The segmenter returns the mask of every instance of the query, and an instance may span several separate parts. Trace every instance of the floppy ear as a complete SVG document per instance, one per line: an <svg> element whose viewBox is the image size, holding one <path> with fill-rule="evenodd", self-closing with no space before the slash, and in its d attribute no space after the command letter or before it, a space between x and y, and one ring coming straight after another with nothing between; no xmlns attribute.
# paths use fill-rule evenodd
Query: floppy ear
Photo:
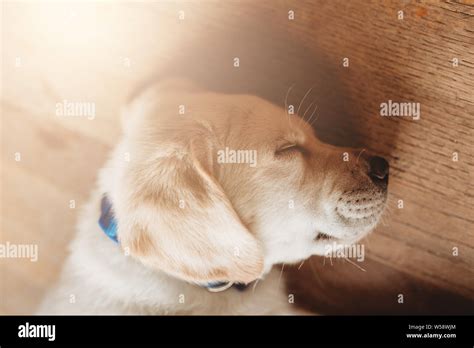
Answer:
<svg viewBox="0 0 474 348"><path fill-rule="evenodd" d="M131 255L147 265L188 281L199 283L217 281L251 282L261 275L263 267L263 251L257 240L242 223L213 174L212 146L207 129L202 129L192 134L175 134L172 143L159 145L171 149L159 154L155 153L150 146L135 151L136 158L122 175L123 183L114 205L118 226L118 236L122 247L129 249Z"/></svg>

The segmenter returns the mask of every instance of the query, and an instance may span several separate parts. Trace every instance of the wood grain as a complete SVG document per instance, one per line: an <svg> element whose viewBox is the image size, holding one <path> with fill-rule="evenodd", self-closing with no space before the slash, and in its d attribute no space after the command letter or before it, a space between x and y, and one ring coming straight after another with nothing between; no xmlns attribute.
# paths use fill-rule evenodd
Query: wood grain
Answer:
<svg viewBox="0 0 474 348"><path fill-rule="evenodd" d="M296 303L324 313L473 313L474 283L474 195L472 173L474 166L474 6L467 1L398 2L338 1L270 1L126 3L41 4L8 2L2 4L2 25L1 218L1 240L19 243L38 243L41 258L35 264L25 260L0 259L1 298L0 313L31 313L44 292L57 277L79 210L93 187L97 172L120 133L119 119L120 107L126 97L141 81L171 75L186 75L210 89L231 93L256 94L282 107L287 90L294 84L287 102L298 106L307 90L314 86L301 108L305 109L314 99L318 105L318 117L315 128L320 138L331 143L364 147L388 157L391 165L390 206L382 224L365 240L366 260L358 264L364 271L344 260L331 260L315 257L300 267L284 267L289 278L289 291L295 294ZM64 99L96 102L97 115L94 120L63 118L54 115L54 105ZM380 104L388 100L421 103L421 120L380 117ZM232 65L234 57L239 57L241 66L237 69ZM22 152L22 162L14 161L15 152ZM77 209L69 209L70 199L76 200ZM294 10L295 20L288 20L288 10ZM404 294L405 303L397 303L398 294ZM349 58L349 67L342 66L343 58ZM178 20L179 11L184 11L185 20ZM453 247L459 248L459 256L453 256ZM458 153L459 161L452 161L454 152ZM15 66L16 58L21 57L21 66ZM398 208L398 200L403 200L403 209ZM458 58L459 64L453 67L453 58ZM403 11L403 19L398 19L399 11Z"/></svg>

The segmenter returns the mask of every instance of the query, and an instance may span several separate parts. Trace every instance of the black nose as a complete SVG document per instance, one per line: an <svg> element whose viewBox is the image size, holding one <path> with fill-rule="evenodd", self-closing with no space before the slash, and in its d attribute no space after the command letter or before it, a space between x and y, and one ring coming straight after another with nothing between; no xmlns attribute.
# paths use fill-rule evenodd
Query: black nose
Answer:
<svg viewBox="0 0 474 348"><path fill-rule="evenodd" d="M389 163L382 157L377 156L373 156L369 158L369 175L372 180L375 184L388 184L389 168Z"/></svg>

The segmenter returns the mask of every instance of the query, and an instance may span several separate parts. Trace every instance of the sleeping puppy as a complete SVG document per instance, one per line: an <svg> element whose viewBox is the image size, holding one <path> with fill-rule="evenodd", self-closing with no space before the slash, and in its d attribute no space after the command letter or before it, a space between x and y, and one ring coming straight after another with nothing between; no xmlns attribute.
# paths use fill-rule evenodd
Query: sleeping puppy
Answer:
<svg viewBox="0 0 474 348"><path fill-rule="evenodd" d="M124 135L100 175L98 188L83 213L59 285L43 302L40 313L93 314L284 314L300 313L289 301L278 270L273 270L273 265L299 262L313 255L324 255L331 248L356 242L375 227L383 211L387 197L388 164L384 159L357 150L332 146L318 141L310 125L297 116L290 116L282 109L257 97L248 95L227 95L203 92L183 81L171 81L148 87L129 103L123 117Z"/></svg>

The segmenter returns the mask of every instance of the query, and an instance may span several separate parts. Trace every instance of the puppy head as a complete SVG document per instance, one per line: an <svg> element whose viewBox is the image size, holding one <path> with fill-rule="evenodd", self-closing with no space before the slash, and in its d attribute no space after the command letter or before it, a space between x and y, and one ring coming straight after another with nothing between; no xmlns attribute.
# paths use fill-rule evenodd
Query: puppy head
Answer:
<svg viewBox="0 0 474 348"><path fill-rule="evenodd" d="M382 158L371 156L365 152L331 146L318 141L309 125L297 116L289 116L281 109L257 97L240 95L227 95L152 88L133 102L125 122L125 138L118 151L130 152L130 161L117 165L116 178L111 194L118 223L118 234L122 246L130 249L131 255L152 267L191 282L230 281L249 282L259 277L274 264L295 262L316 254L325 254L329 243L350 244L361 238L375 226L383 210L387 196L388 164Z"/></svg>

